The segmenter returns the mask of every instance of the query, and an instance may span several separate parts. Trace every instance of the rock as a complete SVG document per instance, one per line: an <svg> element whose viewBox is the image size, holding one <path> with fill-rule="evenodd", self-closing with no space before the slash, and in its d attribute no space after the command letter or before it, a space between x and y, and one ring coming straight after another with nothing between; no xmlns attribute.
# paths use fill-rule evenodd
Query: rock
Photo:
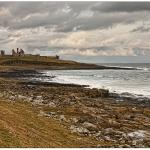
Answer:
<svg viewBox="0 0 150 150"><path fill-rule="evenodd" d="M31 102L32 100L32 98L31 97L27 97L22 95L18 95L18 99L20 100L27 101Z"/></svg>
<svg viewBox="0 0 150 150"><path fill-rule="evenodd" d="M78 119L76 118L71 118L70 120L75 123L79 122L78 121Z"/></svg>
<svg viewBox="0 0 150 150"><path fill-rule="evenodd" d="M32 97L28 97L27 100L27 101L32 102Z"/></svg>
<svg viewBox="0 0 150 150"><path fill-rule="evenodd" d="M133 146L136 146L137 145L137 141L135 140L133 140L132 143Z"/></svg>
<svg viewBox="0 0 150 150"><path fill-rule="evenodd" d="M128 120L132 120L136 117L133 115L124 115L124 118Z"/></svg>
<svg viewBox="0 0 150 150"><path fill-rule="evenodd" d="M5 95L2 93L0 93L0 97L3 97Z"/></svg>
<svg viewBox="0 0 150 150"><path fill-rule="evenodd" d="M73 125L71 125L70 129L74 134L74 132L77 133L85 134L89 134L89 132L86 128L82 127L78 127Z"/></svg>
<svg viewBox="0 0 150 150"><path fill-rule="evenodd" d="M84 110L82 110L84 114L88 113L88 110L82 109Z"/></svg>
<svg viewBox="0 0 150 150"><path fill-rule="evenodd" d="M39 116L45 116L45 111L44 113L41 109L38 115Z"/></svg>
<svg viewBox="0 0 150 150"><path fill-rule="evenodd" d="M128 133L128 136L134 139L144 139L145 137L145 131L141 130L136 130L138 131Z"/></svg>
<svg viewBox="0 0 150 150"><path fill-rule="evenodd" d="M95 147L99 148L103 147L99 144Z"/></svg>
<svg viewBox="0 0 150 150"><path fill-rule="evenodd" d="M44 100L43 98L42 102L44 105L48 105L49 101L50 100Z"/></svg>
<svg viewBox="0 0 150 150"><path fill-rule="evenodd" d="M111 141L111 138L108 136L104 136L103 138L107 141Z"/></svg>
<svg viewBox="0 0 150 150"><path fill-rule="evenodd" d="M95 134L94 135L95 137L99 137L103 134L101 133L103 132L99 131Z"/></svg>
<svg viewBox="0 0 150 150"><path fill-rule="evenodd" d="M131 146L127 144L122 145L116 146L119 148L131 148Z"/></svg>
<svg viewBox="0 0 150 150"><path fill-rule="evenodd" d="M47 114L51 116L55 116L56 114L56 112L48 112Z"/></svg>
<svg viewBox="0 0 150 150"><path fill-rule="evenodd" d="M24 99L25 97L26 96L18 95L18 99Z"/></svg>
<svg viewBox="0 0 150 150"><path fill-rule="evenodd" d="M108 134L113 132L115 131L111 128L107 128L105 129L104 130L105 134Z"/></svg>
<svg viewBox="0 0 150 150"><path fill-rule="evenodd" d="M90 131L98 131L97 126L93 124L88 122L85 122L81 125L85 126L83 127L86 128Z"/></svg>
<svg viewBox="0 0 150 150"><path fill-rule="evenodd" d="M59 118L60 121L67 121L67 120L64 115L60 115Z"/></svg>
<svg viewBox="0 0 150 150"><path fill-rule="evenodd" d="M10 96L9 99L13 101L16 99L15 96Z"/></svg>
<svg viewBox="0 0 150 150"><path fill-rule="evenodd" d="M56 107L55 103L54 102L50 102L49 101L48 106L52 107Z"/></svg>
<svg viewBox="0 0 150 150"><path fill-rule="evenodd" d="M119 123L116 121L112 119L109 119L108 121L110 126L118 128L119 126L120 128L120 123Z"/></svg>
<svg viewBox="0 0 150 150"><path fill-rule="evenodd" d="M40 96L34 97L34 95L32 100L34 105L43 105L43 101L42 96Z"/></svg>
<svg viewBox="0 0 150 150"><path fill-rule="evenodd" d="M41 100L42 101L43 100L42 96L38 96L37 95L36 100L40 101Z"/></svg>
<svg viewBox="0 0 150 150"><path fill-rule="evenodd" d="M123 148L131 148L131 146L127 144L125 144Z"/></svg>
<svg viewBox="0 0 150 150"><path fill-rule="evenodd" d="M38 116L41 116L50 117L50 118L56 115L56 113L55 112L51 112L45 113L44 111L40 110L40 112Z"/></svg>

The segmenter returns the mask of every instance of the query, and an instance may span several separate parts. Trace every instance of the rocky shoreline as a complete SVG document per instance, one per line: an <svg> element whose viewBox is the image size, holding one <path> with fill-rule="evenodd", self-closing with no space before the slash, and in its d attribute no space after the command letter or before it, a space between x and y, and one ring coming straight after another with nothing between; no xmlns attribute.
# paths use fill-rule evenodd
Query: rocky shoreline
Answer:
<svg viewBox="0 0 150 150"><path fill-rule="evenodd" d="M95 138L99 143L103 142L108 143L108 147L150 147L150 101L145 100L136 102L135 100L127 98L123 98L123 100L118 101L118 95L111 93L107 90L103 89L92 89L88 88L83 85L65 84L52 83L34 81L30 81L27 79L37 76L44 77L42 74L35 70L14 70L10 72L0 72L0 95L1 99L5 99L10 101L12 103L18 101L22 102L23 101L31 103L34 106L39 108L39 116L50 118L60 121L62 125L72 133L75 133L81 136L81 138L87 136ZM103 147L99 144L94 147Z"/></svg>

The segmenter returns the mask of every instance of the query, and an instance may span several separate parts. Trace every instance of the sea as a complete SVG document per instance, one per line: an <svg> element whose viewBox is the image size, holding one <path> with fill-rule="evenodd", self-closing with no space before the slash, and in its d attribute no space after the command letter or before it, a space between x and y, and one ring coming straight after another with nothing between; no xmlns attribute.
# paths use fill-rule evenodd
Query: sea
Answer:
<svg viewBox="0 0 150 150"><path fill-rule="evenodd" d="M42 71L43 74L47 76L55 76L55 77L51 79L52 78L37 79L39 80L43 80L47 82L68 83L83 85L88 85L90 89L91 88L100 88L107 89L111 92L114 93L118 93L126 95L128 95L136 97L145 97L150 98L150 64L148 63L144 64L131 63L133 64L128 63L122 64L115 63L117 64L97 64L100 65L107 66L111 66L127 68L131 68L131 70L127 70L121 69L120 70L114 69L94 70L48 70Z"/></svg>

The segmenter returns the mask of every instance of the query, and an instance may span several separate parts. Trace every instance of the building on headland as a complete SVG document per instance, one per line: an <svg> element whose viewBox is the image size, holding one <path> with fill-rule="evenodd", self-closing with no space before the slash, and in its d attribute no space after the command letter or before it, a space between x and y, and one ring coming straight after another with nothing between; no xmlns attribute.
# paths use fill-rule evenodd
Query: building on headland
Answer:
<svg viewBox="0 0 150 150"><path fill-rule="evenodd" d="M54 56L57 58L55 59L59 59L59 56L58 55Z"/></svg>
<svg viewBox="0 0 150 150"><path fill-rule="evenodd" d="M60 56L56 55L57 56L40 56L40 54L34 54L36 55L30 54L26 54L24 50L20 48L17 48L15 52L15 49L12 49L12 54L11 55L7 55L5 54L5 50L1 50L0 52L0 56L7 56L18 57L16 56L21 57L26 56L31 57L35 57L45 59L58 59L56 60L60 59Z"/></svg>
<svg viewBox="0 0 150 150"><path fill-rule="evenodd" d="M16 52L13 48L12 51L12 56L25 56L25 54L24 50L20 49L20 51L18 47Z"/></svg>
<svg viewBox="0 0 150 150"><path fill-rule="evenodd" d="M5 51L3 50L2 49L0 53L2 57L3 56L5 55Z"/></svg>

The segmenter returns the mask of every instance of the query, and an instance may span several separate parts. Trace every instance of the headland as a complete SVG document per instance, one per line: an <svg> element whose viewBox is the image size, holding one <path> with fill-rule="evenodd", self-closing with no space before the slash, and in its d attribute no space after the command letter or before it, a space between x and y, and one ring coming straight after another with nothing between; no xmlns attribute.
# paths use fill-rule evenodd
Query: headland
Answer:
<svg viewBox="0 0 150 150"><path fill-rule="evenodd" d="M55 56L40 56L40 54L34 54L36 55L30 54L26 54L24 50L20 48L21 49L17 48L17 50L12 49L12 54L8 55L6 55L4 50L1 50L0 61L0 69L9 69L14 68L19 69L19 68L24 70L28 68L33 69L46 69L50 70L55 69L67 70L71 69L73 70L78 69L122 69L129 70L134 68L113 67L99 65L86 63L82 63L70 60L65 60L61 59L61 57L57 55Z"/></svg>

